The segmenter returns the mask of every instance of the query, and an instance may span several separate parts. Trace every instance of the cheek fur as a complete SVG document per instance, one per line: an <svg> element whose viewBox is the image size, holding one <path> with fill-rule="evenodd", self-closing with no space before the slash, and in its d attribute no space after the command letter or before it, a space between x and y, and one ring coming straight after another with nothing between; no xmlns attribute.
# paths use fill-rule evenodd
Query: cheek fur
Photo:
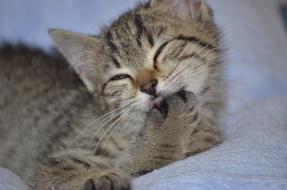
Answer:
<svg viewBox="0 0 287 190"><path fill-rule="evenodd" d="M207 80L209 74L208 65L206 64L201 64L197 69L192 72L192 74L184 74L183 78L183 82L186 86L185 85L186 90L193 92L195 94L199 94L203 89Z"/></svg>
<svg viewBox="0 0 287 190"><path fill-rule="evenodd" d="M204 87L205 82L207 81L209 70L208 65L196 60L191 61L193 62L186 60L188 61L180 62L175 71L170 74L169 74L167 78L161 81L159 81L158 86L157 88L158 92L164 92L170 94L174 93L183 88L196 94L200 93Z"/></svg>
<svg viewBox="0 0 287 190"><path fill-rule="evenodd" d="M125 100L130 98L132 97L134 93L134 89L132 85L128 83L124 82L111 82L111 84L109 84L105 87L104 94L104 95L109 102Z"/></svg>

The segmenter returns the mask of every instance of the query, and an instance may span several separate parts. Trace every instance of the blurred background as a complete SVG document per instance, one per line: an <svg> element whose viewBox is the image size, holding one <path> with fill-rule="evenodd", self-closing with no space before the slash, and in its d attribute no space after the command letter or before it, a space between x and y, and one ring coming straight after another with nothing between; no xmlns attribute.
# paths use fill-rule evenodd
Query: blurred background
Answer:
<svg viewBox="0 0 287 190"><path fill-rule="evenodd" d="M280 4L280 9L283 19L285 23L286 29L287 31L287 0L282 0Z"/></svg>
<svg viewBox="0 0 287 190"><path fill-rule="evenodd" d="M258 100L266 99L270 97L287 95L287 34L284 25L284 19L287 20L287 0L208 0L215 12L216 21L223 32L225 45L229 49L226 53L226 63L230 103L228 109L230 111L235 111L246 105ZM61 28L74 31L91 34L97 34L103 26L109 24L126 10L131 9L139 2L135 0L54 0L0 0L0 42L6 41L15 43L20 41L31 45L48 49L53 44L47 33L48 28Z"/></svg>
<svg viewBox="0 0 287 190"><path fill-rule="evenodd" d="M0 41L18 42L19 41L42 47L49 47L52 42L49 37L47 32L49 28L59 28L91 34L96 34L100 31L101 27L110 23L125 11L135 6L139 2L135 0L87 0L83 1L79 0L0 0Z"/></svg>

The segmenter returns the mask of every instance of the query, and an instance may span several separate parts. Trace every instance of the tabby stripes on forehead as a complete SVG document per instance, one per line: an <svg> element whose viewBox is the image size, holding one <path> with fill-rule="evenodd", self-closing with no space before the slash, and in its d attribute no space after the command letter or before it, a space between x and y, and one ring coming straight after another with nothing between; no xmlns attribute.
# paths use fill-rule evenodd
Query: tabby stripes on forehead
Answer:
<svg viewBox="0 0 287 190"><path fill-rule="evenodd" d="M113 43L114 38L112 34L113 33L109 31L108 33L107 31L106 37L107 43L112 51L114 52L118 52L118 48L117 47L114 43L114 41Z"/></svg>
<svg viewBox="0 0 287 190"><path fill-rule="evenodd" d="M121 68L121 66L117 59L114 57L112 57L112 61L115 65L117 68Z"/></svg>
<svg viewBox="0 0 287 190"><path fill-rule="evenodd" d="M141 48L141 38L143 34L144 30L144 27L141 16L137 14L135 14L134 19L134 23L136 27L137 30L136 35L136 39L137 43Z"/></svg>
<svg viewBox="0 0 287 190"><path fill-rule="evenodd" d="M151 46L154 46L154 40L152 36L153 35L149 33L146 27L143 22L142 16L138 14L135 14L134 17L134 23L136 27L137 30L136 37L137 44L141 47L142 47L141 40L144 34L148 36L147 37L148 41Z"/></svg>
<svg viewBox="0 0 287 190"><path fill-rule="evenodd" d="M112 34L109 30L109 32L107 32L106 37L107 43L110 48L112 52L118 52L118 48L117 47L114 43L113 41L114 39ZM111 56L112 61L117 68L120 68L121 66L118 60L112 55Z"/></svg>

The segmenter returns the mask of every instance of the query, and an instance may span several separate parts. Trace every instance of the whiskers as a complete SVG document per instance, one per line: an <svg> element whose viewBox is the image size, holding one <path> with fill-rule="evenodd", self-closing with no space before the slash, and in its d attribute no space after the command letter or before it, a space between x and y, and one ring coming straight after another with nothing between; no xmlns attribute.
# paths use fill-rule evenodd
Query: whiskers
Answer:
<svg viewBox="0 0 287 190"><path fill-rule="evenodd" d="M102 143L107 141L105 139L109 140L114 134L118 133L117 131L125 125L129 117L130 113L138 104L136 99L134 98L128 98L130 99L122 100L120 103L121 105L115 109L109 112L94 120L77 134L77 136L71 141L67 147L67 149L69 149L78 142L83 139L87 141L85 144L90 145L96 138L97 142L95 150L97 150ZM110 138L106 138L108 134ZM96 137L100 136L101 135L99 139ZM85 138L88 137L87 139Z"/></svg>
<svg viewBox="0 0 287 190"><path fill-rule="evenodd" d="M112 123L110 125L101 136L97 143L94 151L97 152L99 150L100 146L100 145L104 145L107 141L108 142L111 137L115 135L117 131L123 127L124 127L125 124L129 117L130 111L134 108L129 108L125 110L124 111L120 117L119 117Z"/></svg>

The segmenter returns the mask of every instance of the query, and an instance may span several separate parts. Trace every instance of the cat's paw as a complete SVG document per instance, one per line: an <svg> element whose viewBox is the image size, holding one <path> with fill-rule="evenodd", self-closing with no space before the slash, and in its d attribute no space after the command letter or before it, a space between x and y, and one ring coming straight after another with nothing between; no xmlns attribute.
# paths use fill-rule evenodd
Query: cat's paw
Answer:
<svg viewBox="0 0 287 190"><path fill-rule="evenodd" d="M180 117L178 118L185 116L194 116L199 114L199 103L196 97L192 92L186 91L180 91L174 95L169 97L166 99L166 103L169 105L168 116L171 117Z"/></svg>
<svg viewBox="0 0 287 190"><path fill-rule="evenodd" d="M200 119L199 103L196 97L193 93L186 91L181 91L165 99L160 108L154 109L148 113L147 120L147 125L159 129L164 129L165 132L177 134L181 135L182 134L187 133L191 131L192 127L197 125Z"/></svg>
<svg viewBox="0 0 287 190"><path fill-rule="evenodd" d="M163 122L166 120L172 120L176 119L177 120L180 118L184 118L187 119L188 117L190 122L194 122L198 120L199 114L199 103L196 97L193 93L186 91L181 91L169 97L168 97L162 102L160 106L155 109L151 110L148 115L148 118L159 122Z"/></svg>
<svg viewBox="0 0 287 190"><path fill-rule="evenodd" d="M84 190L131 190L131 182L130 177L119 170L115 169L111 169L104 172L100 175L93 178L89 178L85 183L84 188Z"/></svg>
<svg viewBox="0 0 287 190"><path fill-rule="evenodd" d="M176 108L176 106L174 110L170 110L174 112L173 114L176 115L177 112L179 114L177 118L185 121L185 122L190 124L197 125L200 119L200 109L199 102L195 95L193 93L186 91L182 91L177 94L177 96L178 96L184 101L185 105L179 112Z"/></svg>

